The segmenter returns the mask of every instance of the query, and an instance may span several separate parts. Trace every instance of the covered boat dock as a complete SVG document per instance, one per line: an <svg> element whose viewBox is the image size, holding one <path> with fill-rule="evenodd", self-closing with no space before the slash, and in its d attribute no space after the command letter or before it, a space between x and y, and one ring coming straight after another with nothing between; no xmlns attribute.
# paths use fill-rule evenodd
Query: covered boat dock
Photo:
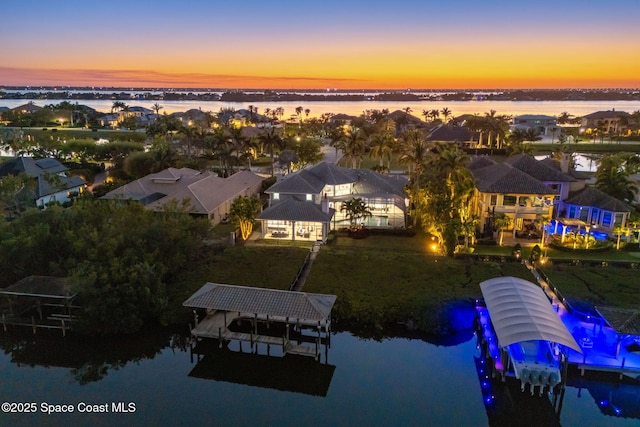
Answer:
<svg viewBox="0 0 640 427"><path fill-rule="evenodd" d="M504 379L504 375L513 375L521 381L523 391L526 384L530 385L532 393L535 386L540 386L540 393L546 385L552 388L565 379L566 375L562 372L566 367L562 346L582 353L581 348L553 309L546 295L538 285L517 277L498 277L480 283L486 309L478 304L479 324L495 369Z"/></svg>
<svg viewBox="0 0 640 427"><path fill-rule="evenodd" d="M209 338L218 339L220 348L229 341L249 342L252 349L261 343L267 345L268 352L271 345L281 346L283 354L294 354L314 357L317 361L320 355L319 348L322 343L328 349L331 324L331 312L336 299L336 295L329 295L212 283L207 283L182 304L186 307L204 310L204 316L199 316L195 311L194 326L191 330L191 334L198 339ZM314 335L304 335L305 331L314 330ZM295 340L292 336L291 326L295 332Z"/></svg>
<svg viewBox="0 0 640 427"><path fill-rule="evenodd" d="M43 276L29 276L0 291L0 304L1 318L4 331L6 332L9 325L31 327L34 335L38 329L61 329L64 336L75 319L74 311L80 307L74 305L73 300L77 296L67 278Z"/></svg>

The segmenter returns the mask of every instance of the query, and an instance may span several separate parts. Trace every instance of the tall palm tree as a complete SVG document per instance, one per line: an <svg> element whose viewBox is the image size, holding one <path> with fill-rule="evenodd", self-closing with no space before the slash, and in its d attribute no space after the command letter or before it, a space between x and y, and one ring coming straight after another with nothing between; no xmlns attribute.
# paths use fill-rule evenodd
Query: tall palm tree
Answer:
<svg viewBox="0 0 640 427"><path fill-rule="evenodd" d="M466 167L470 159L468 155L457 147L446 144L440 144L436 146L437 156L432 158L432 166L439 171L441 175L445 177L446 185L449 190L450 199L454 205L454 210L458 210L463 206L459 205L466 200L470 195L470 189L473 190L473 178L470 172Z"/></svg>
<svg viewBox="0 0 640 427"><path fill-rule="evenodd" d="M370 138L371 144L370 156L375 159L375 158L379 159L379 166L382 168L384 165L384 160L386 159L390 162L392 151L393 137L389 133L381 132L377 132Z"/></svg>
<svg viewBox="0 0 640 427"><path fill-rule="evenodd" d="M448 122L448 118L450 117L452 113L450 109L446 107L445 107L440 111L444 119L444 123Z"/></svg>
<svg viewBox="0 0 640 427"><path fill-rule="evenodd" d="M329 145L335 149L335 153L336 161L338 158L338 151L341 150L344 152L346 137L346 135L342 126L333 126L329 128L328 135L329 140Z"/></svg>
<svg viewBox="0 0 640 427"><path fill-rule="evenodd" d="M541 235L540 246L544 248L545 238L545 227L549 225L551 222L551 217L550 217L546 215L537 215L537 221L540 223L541 227Z"/></svg>
<svg viewBox="0 0 640 427"><path fill-rule="evenodd" d="M629 179L629 174L625 171L622 165L622 161L617 155L609 155L603 157L596 172L596 188L613 197L625 201L632 201L635 195L638 191L638 187L633 180Z"/></svg>
<svg viewBox="0 0 640 427"><path fill-rule="evenodd" d="M198 131L196 127L192 126L182 126L178 131L178 133L184 136L184 140L187 145L187 151L186 156L189 160L191 158L192 150L192 146L193 142L197 135Z"/></svg>
<svg viewBox="0 0 640 427"><path fill-rule="evenodd" d="M508 227L511 223L511 218L504 213L497 213L494 218L494 224L499 230L499 246L503 246L503 233L504 229Z"/></svg>
<svg viewBox="0 0 640 427"><path fill-rule="evenodd" d="M277 128L269 127L262 131L258 136L259 140L265 148L269 150L270 157L271 161L271 176L274 176L274 149L284 149L284 141Z"/></svg>
<svg viewBox="0 0 640 427"><path fill-rule="evenodd" d="M343 151L345 155L350 161L353 169L357 168L358 163L365 151L366 147L366 136L363 130L351 126L349 130L346 132Z"/></svg>
<svg viewBox="0 0 640 427"><path fill-rule="evenodd" d="M160 110L164 107L157 103L154 103L152 106L152 110L155 111L155 114L158 115Z"/></svg>

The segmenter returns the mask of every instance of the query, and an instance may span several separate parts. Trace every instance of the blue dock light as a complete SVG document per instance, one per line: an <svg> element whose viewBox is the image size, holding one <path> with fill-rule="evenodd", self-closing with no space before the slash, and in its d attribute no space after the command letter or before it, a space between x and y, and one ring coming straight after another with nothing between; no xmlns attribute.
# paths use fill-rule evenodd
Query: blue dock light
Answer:
<svg viewBox="0 0 640 427"><path fill-rule="evenodd" d="M617 407L612 405L612 407L614 411L614 413L618 416L620 416L622 412L622 410L621 409Z"/></svg>
<svg viewBox="0 0 640 427"><path fill-rule="evenodd" d="M601 400L600 402L600 406L604 407L608 406L608 401L606 400Z"/></svg>
<svg viewBox="0 0 640 427"><path fill-rule="evenodd" d="M490 395L485 398L485 404L490 405L488 404L492 404L494 397L493 395Z"/></svg>

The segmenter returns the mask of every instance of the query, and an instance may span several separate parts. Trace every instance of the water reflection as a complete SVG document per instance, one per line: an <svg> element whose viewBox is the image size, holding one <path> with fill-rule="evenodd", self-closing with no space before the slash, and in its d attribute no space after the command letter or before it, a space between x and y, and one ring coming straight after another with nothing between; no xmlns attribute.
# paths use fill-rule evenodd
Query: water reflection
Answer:
<svg viewBox="0 0 640 427"><path fill-rule="evenodd" d="M7 354L11 356L11 361L19 367L24 366L35 366L68 368L72 379L79 384L86 384L104 379L110 371L121 369L131 362L139 362L146 359L152 359L164 349L168 347L175 351L185 351L188 346L188 342L186 338L177 333L162 329L152 329L143 334L139 334L123 337L108 337L92 338L73 336L62 338L57 334L40 333L36 335L25 333L13 333L0 335L0 348Z"/></svg>
<svg viewBox="0 0 640 427"><path fill-rule="evenodd" d="M131 426L208 424L238 426L251 425L489 425L555 425L548 399L520 392L519 385L498 382L491 392L493 406L485 406L483 386L474 363L479 354L476 343L467 332L451 340L442 342L424 337L406 338L362 339L345 332L335 333L331 338L330 364L316 362L310 358L282 358L275 350L270 356L215 348L199 357L191 358L188 335L168 330L148 330L144 334L121 338L82 339L41 334L20 336L0 333L0 393L14 401L29 402L71 403L136 402L135 414L94 414L78 413L50 416L43 414L3 414L0 425L127 425ZM600 382L583 382L568 386L560 418L561 425L629 425L636 422L640 386L611 384L600 390ZM608 409L623 408L620 416L609 416ZM581 389L584 398L575 398Z"/></svg>
<svg viewBox="0 0 640 427"><path fill-rule="evenodd" d="M256 387L299 393L316 396L326 397L336 366L317 362L311 358L300 356L293 356L277 357L260 354L235 352L224 348L222 349L212 349L203 356L198 356L198 362L189 374L190 377L241 384Z"/></svg>
<svg viewBox="0 0 640 427"><path fill-rule="evenodd" d="M585 389L593 399L603 415L626 418L640 419L640 398L639 387L637 383L619 382L612 382L601 379L596 380L577 376L569 379L568 386L578 389L578 395L581 395Z"/></svg>

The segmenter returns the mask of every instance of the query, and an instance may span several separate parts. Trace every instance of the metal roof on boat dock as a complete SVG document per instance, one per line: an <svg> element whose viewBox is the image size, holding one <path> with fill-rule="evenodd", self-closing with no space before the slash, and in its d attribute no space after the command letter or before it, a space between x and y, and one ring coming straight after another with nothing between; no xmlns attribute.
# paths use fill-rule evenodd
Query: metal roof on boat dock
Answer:
<svg viewBox="0 0 640 427"><path fill-rule="evenodd" d="M553 342L564 345L581 353L582 350L557 314L553 309L543 290L537 285L526 280L514 277L498 277L479 283L501 348L514 343L533 340L541 340Z"/></svg>
<svg viewBox="0 0 640 427"><path fill-rule="evenodd" d="M318 294L271 289L212 283L207 283L182 304L187 307L202 308L232 312L251 313L295 319L303 319L313 321L323 321L329 319L332 309L337 297L333 295Z"/></svg>

